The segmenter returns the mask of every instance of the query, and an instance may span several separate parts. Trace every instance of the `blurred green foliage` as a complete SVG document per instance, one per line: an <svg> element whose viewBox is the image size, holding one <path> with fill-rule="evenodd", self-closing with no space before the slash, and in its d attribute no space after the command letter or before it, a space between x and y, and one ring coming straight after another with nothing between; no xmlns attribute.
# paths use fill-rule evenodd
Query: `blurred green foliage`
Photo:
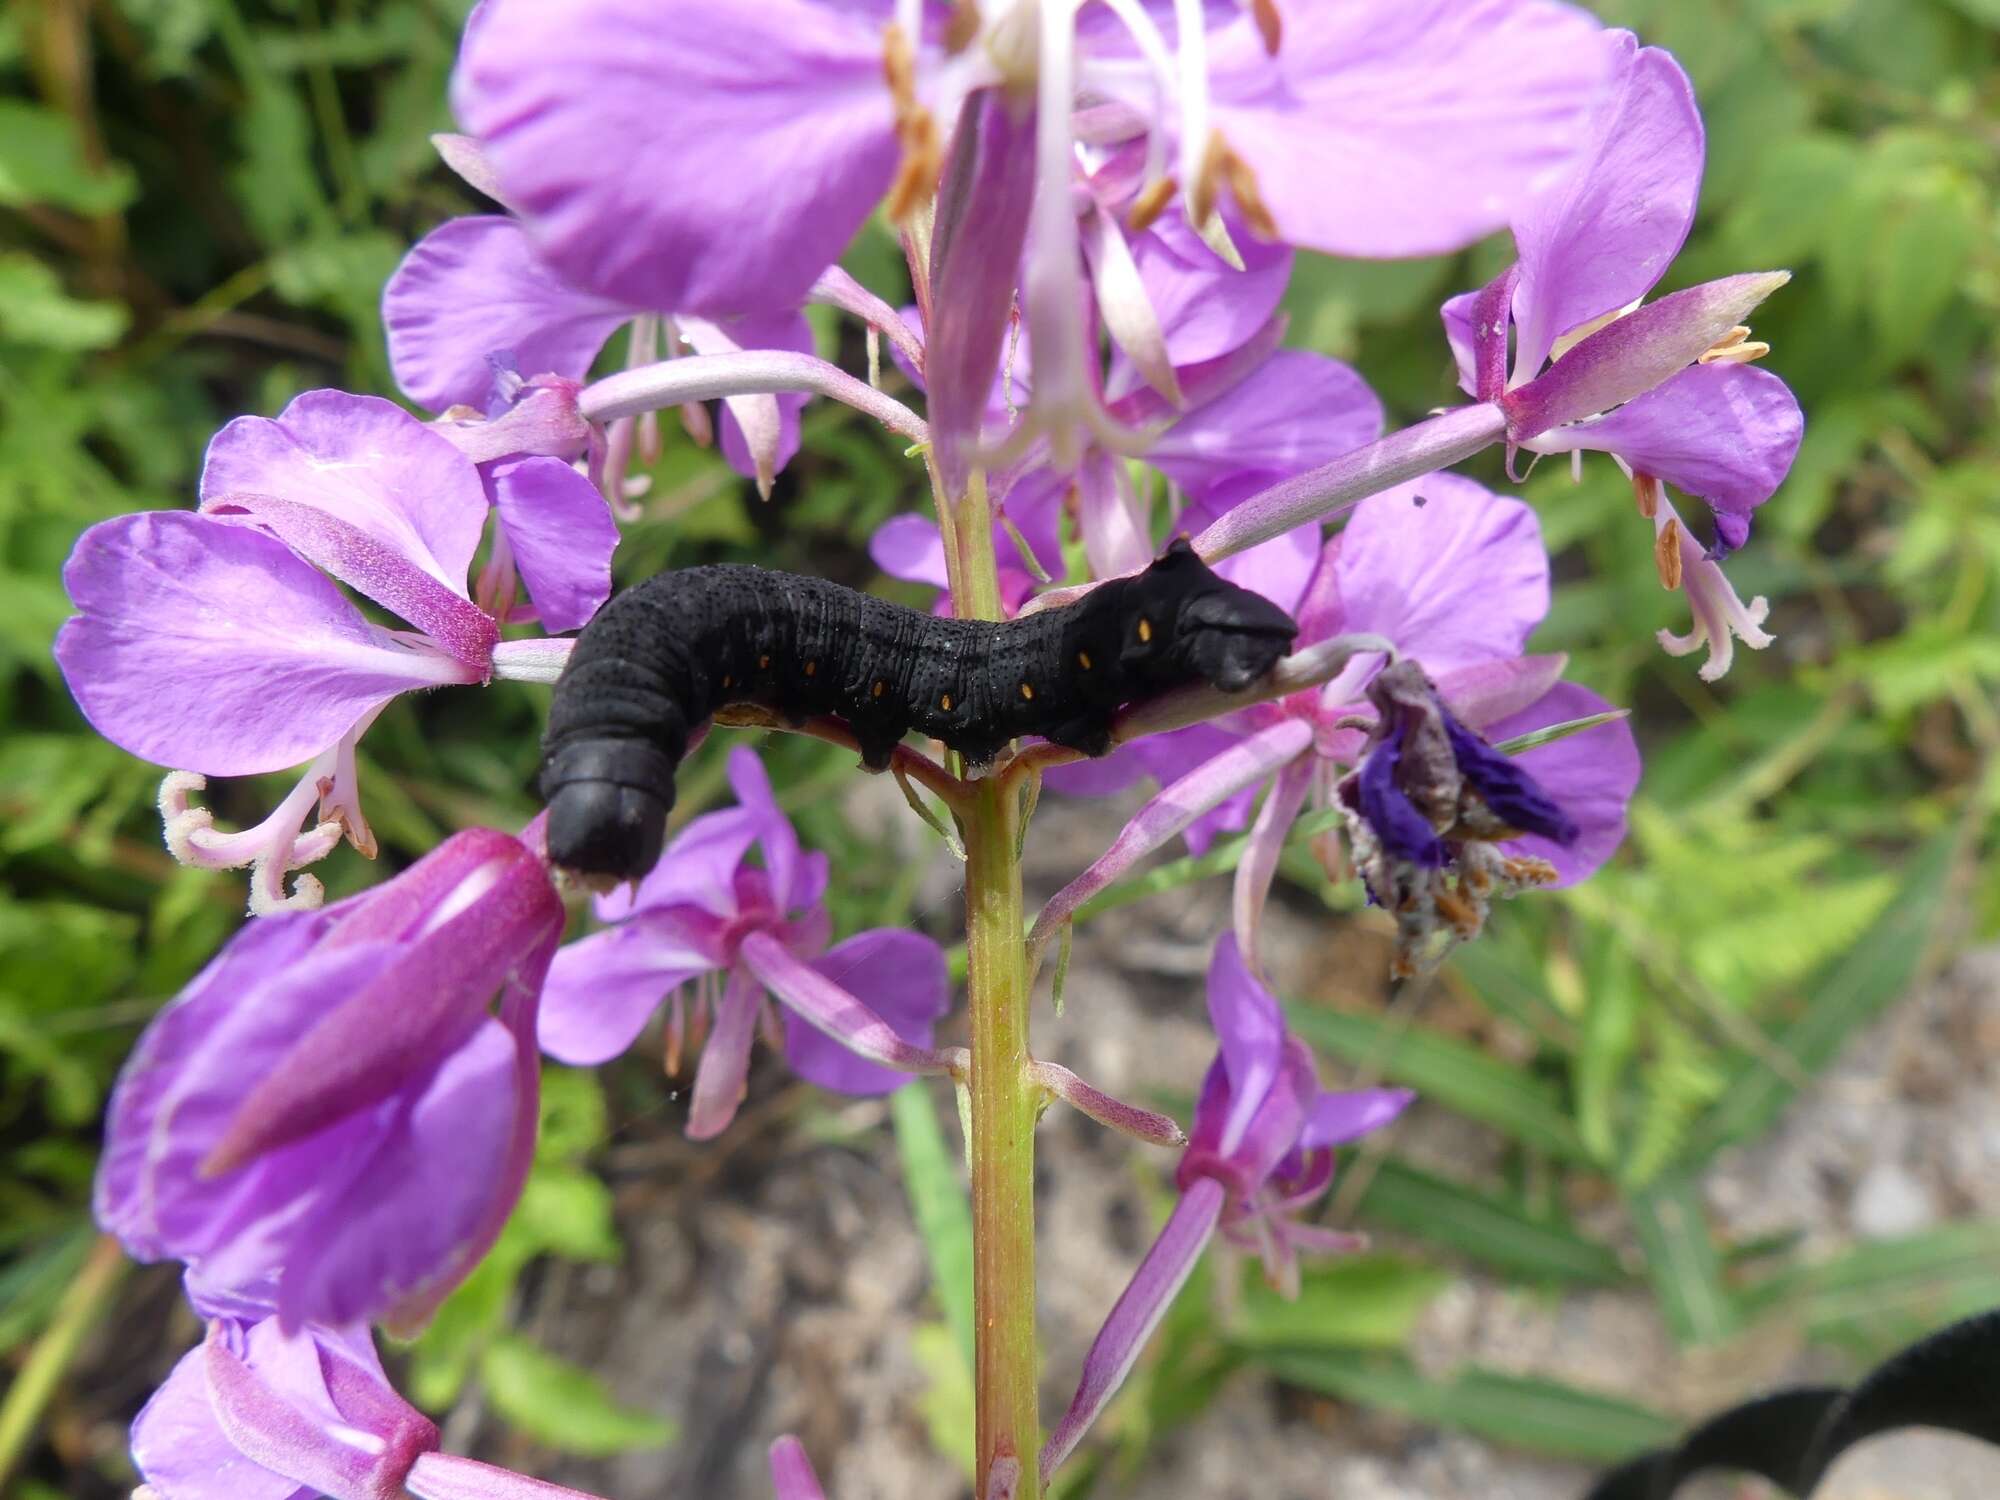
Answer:
<svg viewBox="0 0 2000 1500"><path fill-rule="evenodd" d="M1588 1394L1471 1369L1440 1385L1397 1351L1442 1268L1468 1261L1531 1286L1651 1283L1671 1328L1693 1342L1782 1315L1859 1354L1899 1344L1911 1328L1999 1298L1989 1229L1969 1225L1811 1265L1714 1242L1691 1186L1716 1149L1764 1131L1793 1094L1967 933L2000 935L2000 862L1989 859L2000 792L2000 416L1995 379L2000 298L2000 7L1992 0L1606 0L1604 14L1675 50L1694 76L1710 129L1701 222L1665 287L1780 264L1796 275L1756 323L1809 414L1805 449L1733 572L1744 592L1768 595L1778 643L1711 688L1651 641L1685 606L1654 579L1649 533L1610 463L1545 464L1527 481L1564 580L1537 648L1571 652L1574 676L1635 709L1648 763L1626 855L1564 898L1512 903L1441 986L1511 1041L1499 1050L1433 1026L1423 1009L1355 1011L1300 997L1296 1022L1329 1059L1411 1084L1508 1138L1503 1181L1451 1181L1388 1156L1355 1164L1359 1222L1395 1232L1407 1255L1328 1268L1300 1311L1270 1318L1254 1296L1218 1325L1198 1278L1073 1491L1118 1470L1246 1361L1314 1389L1556 1451L1601 1457L1658 1436L1656 1418ZM476 206L430 151L465 0L16 0L0 13L0 1004L0 1354L31 1341L84 1261L95 1118L135 1032L240 920L241 881L175 868L151 809L158 773L97 740L72 707L48 651L67 609L59 568L80 529L114 513L189 504L209 433L317 385L389 392L376 298L405 246L440 219ZM616 1257L608 1201L585 1165L602 1123L594 1084L554 1083L550 1133L525 1207L498 1252L411 1357L418 1398L444 1406L476 1370L497 1407L527 1433L602 1451L669 1435L508 1330L513 1279L534 1256ZM809 410L805 451L764 506L717 459L671 433L619 562L626 577L698 558L741 555L869 582L865 535L916 497L913 465L882 436L823 402ZM362 778L387 865L408 861L453 827L527 818L540 694L508 684L395 704L367 739ZM1371 265L1302 260L1290 301L1292 340L1356 362L1403 421L1453 398L1434 311L1442 295L1482 282L1508 254L1502 240L1450 260ZM828 795L851 766L821 745L786 741L767 754L807 839L835 852L841 929L907 917L916 862L844 858L870 845ZM940 1375L934 1426L959 1408L965 1232L935 1121L897 1117L946 1312L922 1356ZM1593 1239L1567 1219L1567 1192L1593 1184L1624 1199L1628 1240ZM279 780L210 788L221 822L252 820L276 798ZM893 301L901 274L887 237L871 231L849 263ZM721 788L714 745L683 774L683 816ZM1284 867L1304 891L1350 913L1300 841ZM1214 860L1155 869L1124 896L1215 873ZM349 854L327 872L336 898L380 876ZM823 319L821 336L858 369L859 345Z"/></svg>

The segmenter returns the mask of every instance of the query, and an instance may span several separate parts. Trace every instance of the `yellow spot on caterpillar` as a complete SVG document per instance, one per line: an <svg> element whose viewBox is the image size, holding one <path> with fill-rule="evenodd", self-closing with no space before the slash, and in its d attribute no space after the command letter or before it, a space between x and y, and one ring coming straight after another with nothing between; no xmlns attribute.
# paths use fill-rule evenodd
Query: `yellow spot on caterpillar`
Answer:
<svg viewBox="0 0 2000 1500"><path fill-rule="evenodd" d="M1079 651L1077 655L1078 666L1086 672L1092 669L1092 660L1087 651Z"/></svg>
<svg viewBox="0 0 2000 1500"><path fill-rule="evenodd" d="M816 661L810 661L804 665L804 675L811 677L815 675L816 671Z"/></svg>
<svg viewBox="0 0 2000 1500"><path fill-rule="evenodd" d="M771 663L771 657L767 654L760 656L758 664L760 670L768 670Z"/></svg>
<svg viewBox="0 0 2000 1500"><path fill-rule="evenodd" d="M1019 685L1020 693L1025 700L1032 700L1034 696L1032 686L1028 683L1024 682Z"/></svg>
<svg viewBox="0 0 2000 1500"><path fill-rule="evenodd" d="M953 702L951 695L943 694L940 700L940 709L947 712L951 710Z"/></svg>
<svg viewBox="0 0 2000 1500"><path fill-rule="evenodd" d="M725 674L721 680L721 687L725 690L730 690L733 686L733 677Z"/></svg>
<svg viewBox="0 0 2000 1500"><path fill-rule="evenodd" d="M878 680L874 682L872 689L872 697L879 699L884 695L886 688L885 681Z"/></svg>
<svg viewBox="0 0 2000 1500"><path fill-rule="evenodd" d="M1153 628L1149 619L1143 616L1137 621L1137 632L1139 640L1143 643L1150 642L1153 634Z"/></svg>

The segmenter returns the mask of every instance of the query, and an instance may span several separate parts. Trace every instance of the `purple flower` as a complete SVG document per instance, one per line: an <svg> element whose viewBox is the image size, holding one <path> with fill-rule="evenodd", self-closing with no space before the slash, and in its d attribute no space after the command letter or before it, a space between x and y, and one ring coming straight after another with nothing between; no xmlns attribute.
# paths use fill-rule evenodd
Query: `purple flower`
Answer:
<svg viewBox="0 0 2000 1500"><path fill-rule="evenodd" d="M1269 788L1235 879L1235 927L1243 951L1253 954L1262 907L1290 826L1309 801L1332 805L1335 783L1364 757L1364 728L1380 714L1365 690L1383 661L1367 644L1381 640L1430 673L1459 723L1498 740L1603 711L1609 706L1586 690L1560 681L1564 658L1522 654L1549 605L1548 561L1532 508L1456 475L1439 474L1361 501L1302 587L1289 571L1241 569L1235 581L1264 593L1300 622L1299 646L1352 637L1358 654L1351 666L1320 689L1252 707L1226 719L1132 743L1085 781L1060 783L1071 791L1101 792L1147 773L1164 789L1138 812L1104 855L1052 900L1036 922L1033 942L1042 945L1082 902L1179 834L1199 852L1219 831L1244 827L1260 786ZM1636 746L1627 725L1614 721L1528 751L1520 759L1578 829L1567 845L1523 828L1502 846L1503 856L1543 861L1559 885L1585 878L1623 842L1625 807L1640 773Z"/></svg>
<svg viewBox="0 0 2000 1500"><path fill-rule="evenodd" d="M1106 156L1127 157L1132 217L1150 221L1177 195L1187 222L1217 245L1233 244L1219 207L1260 236L1342 253L1398 256L1454 249L1498 225L1512 196L1565 160L1607 68L1587 14L1546 0L1455 0L1298 8L1279 28L1275 8L1178 5L1171 44L1147 5L1102 8L1002 3L944 11L909 0L779 0L749 8L722 0L589 0L554 11L531 0L493 0L468 31L453 89L458 115L489 156L495 187L520 209L550 262L572 284L625 305L722 317L793 307L884 196L899 220L930 192L946 162L944 121L999 127L995 109L961 110L974 95L1005 96L1007 150L1029 156L1026 173L976 150L977 211L959 215L948 192L939 218L979 222L991 234L975 282L1014 277L1004 247L1023 244L1022 309L1045 364L1034 415L1062 469L1075 464L1083 432L1111 427L1088 386L1082 250L1093 226L1080 223L1072 188ZM990 327L951 347L981 365L1005 310L977 297Z"/></svg>
<svg viewBox="0 0 2000 1500"><path fill-rule="evenodd" d="M1232 935L1219 939L1208 975L1208 1006L1221 1045L1197 1100L1192 1136L1176 1173L1181 1197L1086 1356L1079 1388L1040 1456L1044 1482L1071 1452L1116 1392L1214 1234L1261 1257L1271 1282L1289 1297L1298 1294L1299 1252L1351 1249L1355 1238L1302 1221L1303 1212L1326 1192L1333 1178L1333 1149L1394 1121L1414 1096L1404 1090L1320 1091L1311 1051L1286 1032L1278 1002L1245 964Z"/></svg>
<svg viewBox="0 0 2000 1500"><path fill-rule="evenodd" d="M240 1289L276 1281L275 1308L285 1328L383 1317L419 1322L491 1246L518 1195L532 1152L537 1120L536 1008L544 974L559 942L565 914L541 860L517 839L488 829L462 832L385 885L322 910L281 914L251 922L148 1028L120 1077L110 1108L94 1203L99 1220L139 1259L183 1258L207 1285Z"/></svg>
<svg viewBox="0 0 2000 1500"><path fill-rule="evenodd" d="M797 308L715 322L620 302L573 288L541 258L521 223L499 215L449 220L413 247L384 289L382 313L396 380L412 398L435 411L462 405L484 410L493 402L496 377L512 371L577 380L587 375L600 350L617 330L632 324L631 364L650 363L664 334L670 356L679 343L702 355L758 348L813 352L812 333ZM724 403L721 439L725 458L768 495L774 476L797 451L803 394L729 396ZM609 437L614 453L629 450L635 422L651 424L648 418L622 418ZM615 463L609 494L622 497L622 463Z"/></svg>
<svg viewBox="0 0 2000 1500"><path fill-rule="evenodd" d="M616 529L599 495L564 461L540 455L501 460L482 470L451 441L384 399L317 390L296 398L277 419L237 418L212 440L203 474L201 512L144 512L97 524L81 536L64 576L79 613L59 632L54 653L81 708L99 733L135 755L178 770L161 789L169 845L182 861L212 867L253 866L252 910L317 904L319 884L306 876L288 898L284 873L325 855L344 834L367 854L374 848L355 785L354 745L383 708L401 692L503 676L548 676L568 643L500 641L500 619L469 596L465 582L490 513L498 513L494 557L481 581L481 599L510 618L518 574L549 630L580 626L608 595ZM308 763L297 788L262 826L236 834L218 833L209 814L186 800L208 775L251 775ZM331 581L346 583L414 628L397 632L372 623ZM301 832L315 800L322 810L317 827Z"/></svg>
<svg viewBox="0 0 2000 1500"><path fill-rule="evenodd" d="M1512 224L1520 259L1487 288L1446 302L1444 318L1466 391L1503 404L1512 441L1538 454L1610 452L1629 475L1655 477L1705 500L1715 515L1718 539L1706 555L1714 562L1747 540L1753 510L1775 492L1796 455L1804 426L1798 403L1781 380L1744 362L1768 352L1738 320L1785 278L1781 275L1724 278L1639 306L1664 274L1692 225L1703 167L1704 133L1689 81L1671 55L1620 31L1605 38L1617 75L1588 132L1593 146L1564 177L1527 200ZM1512 370L1507 370L1509 328L1513 334Z"/></svg>
<svg viewBox="0 0 2000 1500"><path fill-rule="evenodd" d="M772 1443L769 1453L774 1493L778 1500L825 1500L825 1495L802 1443L795 1436L784 1435Z"/></svg>
<svg viewBox="0 0 2000 1500"><path fill-rule="evenodd" d="M739 806L690 821L635 892L599 898L596 913L614 927L562 948L551 969L541 1014L540 1041L546 1052L569 1064L604 1062L630 1046L653 1013L667 1003L670 1054L676 1056L690 1027L708 1023L708 1039L697 1070L686 1131L695 1139L710 1138L726 1128L738 1108L767 992L783 1004L783 1049L792 1071L823 1087L851 1095L889 1092L915 1072L950 1072L951 1060L930 1047L933 1025L950 1004L943 951L922 935L897 929L870 929L827 950L827 856L802 851L754 752L737 746L727 767ZM761 867L746 862L753 845L761 852Z"/></svg>
<svg viewBox="0 0 2000 1500"><path fill-rule="evenodd" d="M133 1423L130 1449L150 1495L162 1500L393 1500L408 1494L422 1500L594 1500L578 1492L439 1451L438 1428L397 1394L388 1382L365 1324L328 1328L317 1324L287 1332L259 1308L204 1309L211 1319L205 1341L182 1358Z"/></svg>

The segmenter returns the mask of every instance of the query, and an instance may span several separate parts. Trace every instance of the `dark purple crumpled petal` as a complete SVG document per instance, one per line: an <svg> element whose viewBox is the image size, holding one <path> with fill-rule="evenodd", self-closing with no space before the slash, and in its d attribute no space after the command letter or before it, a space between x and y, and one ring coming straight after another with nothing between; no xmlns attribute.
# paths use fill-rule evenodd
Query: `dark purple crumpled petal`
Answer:
<svg viewBox="0 0 2000 1500"><path fill-rule="evenodd" d="M1357 777L1358 811L1393 856L1430 868L1442 868L1449 854L1433 826L1398 785L1396 773L1401 761L1405 728L1399 724L1364 758Z"/></svg>
<svg viewBox="0 0 2000 1500"><path fill-rule="evenodd" d="M1523 833L1536 834L1563 845L1573 844L1581 834L1577 824L1557 806L1516 760L1497 751L1446 711L1442 717L1459 769L1499 819Z"/></svg>

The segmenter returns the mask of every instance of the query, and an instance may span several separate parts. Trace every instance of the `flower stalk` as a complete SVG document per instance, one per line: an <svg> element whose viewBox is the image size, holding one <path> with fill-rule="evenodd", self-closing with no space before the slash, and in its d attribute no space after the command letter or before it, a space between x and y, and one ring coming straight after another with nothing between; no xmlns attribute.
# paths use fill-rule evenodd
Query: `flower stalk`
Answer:
<svg viewBox="0 0 2000 1500"><path fill-rule="evenodd" d="M971 1173L973 1202L977 1493L986 1494L996 1472L1013 1476L1014 1500L1034 1500L1038 1488L1035 1465L1025 1460L1040 1449L1035 1305L1034 1134L1043 1096L1030 1055L1019 828L1022 804L1011 783L991 776L975 782L961 814L965 834L969 1009L971 1025ZM961 613L984 618L1001 617L999 585L983 476L975 473L956 515L961 567L956 598Z"/></svg>

